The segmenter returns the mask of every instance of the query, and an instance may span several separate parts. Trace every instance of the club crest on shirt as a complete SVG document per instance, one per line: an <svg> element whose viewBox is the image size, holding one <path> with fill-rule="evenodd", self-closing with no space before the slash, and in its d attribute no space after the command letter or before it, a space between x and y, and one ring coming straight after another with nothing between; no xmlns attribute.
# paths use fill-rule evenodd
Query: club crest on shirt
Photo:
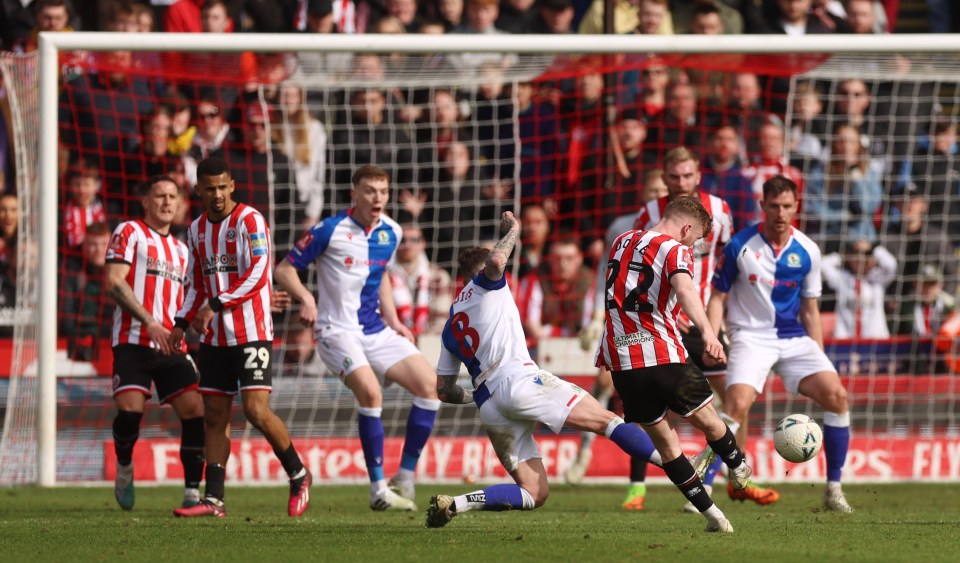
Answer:
<svg viewBox="0 0 960 563"><path fill-rule="evenodd" d="M383 230L381 230L378 234L378 243L381 244L388 244L389 242L389 236L387 232Z"/></svg>
<svg viewBox="0 0 960 563"><path fill-rule="evenodd" d="M226 232L226 241L228 242L232 242L236 240L237 235L236 230L232 228L228 228Z"/></svg>
<svg viewBox="0 0 960 563"><path fill-rule="evenodd" d="M793 268L801 268L801 260L799 255L795 253L789 253L787 256L787 266Z"/></svg>
<svg viewBox="0 0 960 563"><path fill-rule="evenodd" d="M353 258L349 256L347 256L344 260L345 269L350 270L354 262Z"/></svg>

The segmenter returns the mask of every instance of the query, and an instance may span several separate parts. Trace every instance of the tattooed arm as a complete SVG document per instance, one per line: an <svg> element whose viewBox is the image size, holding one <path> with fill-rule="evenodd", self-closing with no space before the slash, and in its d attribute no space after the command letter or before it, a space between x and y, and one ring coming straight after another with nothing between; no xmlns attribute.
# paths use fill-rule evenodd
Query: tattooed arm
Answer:
<svg viewBox="0 0 960 563"><path fill-rule="evenodd" d="M485 276L492 281L498 280L502 277L512 251L515 245L520 232L520 221L509 211L503 212L501 223L501 230L504 234L491 251L486 260L484 271Z"/></svg>
<svg viewBox="0 0 960 563"><path fill-rule="evenodd" d="M105 276L107 290L119 307L143 324L152 341L156 344L164 355L172 353L173 349L168 341L170 331L161 324L139 301L126 279L131 266L124 262L111 262L106 265Z"/></svg>
<svg viewBox="0 0 960 563"><path fill-rule="evenodd" d="M468 404L473 402L472 394L456 383L457 379L457 375L437 375L437 387L438 397L442 402L450 404Z"/></svg>

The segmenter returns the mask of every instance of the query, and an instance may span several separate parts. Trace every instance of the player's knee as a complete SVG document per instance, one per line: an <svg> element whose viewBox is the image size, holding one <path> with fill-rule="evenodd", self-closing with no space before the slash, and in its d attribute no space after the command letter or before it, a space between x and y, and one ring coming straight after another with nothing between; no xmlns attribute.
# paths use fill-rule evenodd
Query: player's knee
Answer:
<svg viewBox="0 0 960 563"><path fill-rule="evenodd" d="M272 413L269 407L269 404L265 402L252 402L244 404L243 409L246 419L256 428L262 428L265 422Z"/></svg>
<svg viewBox="0 0 960 563"><path fill-rule="evenodd" d="M534 508L539 508L545 505L550 493L549 485L545 483L538 485L531 490L526 491L530 494L534 501Z"/></svg>
<svg viewBox="0 0 960 563"><path fill-rule="evenodd" d="M845 388L841 385L838 385L833 388L825 395L823 407L830 412L843 413L848 411L848 396Z"/></svg>
<svg viewBox="0 0 960 563"><path fill-rule="evenodd" d="M724 403L724 411L729 417L738 422L743 422L751 405L752 401L747 397L727 394Z"/></svg>

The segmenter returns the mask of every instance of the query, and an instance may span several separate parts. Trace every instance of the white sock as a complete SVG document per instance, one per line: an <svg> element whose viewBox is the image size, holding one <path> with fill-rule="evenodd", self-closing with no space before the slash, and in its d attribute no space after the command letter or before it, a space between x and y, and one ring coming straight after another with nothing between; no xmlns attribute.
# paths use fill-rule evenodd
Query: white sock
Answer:
<svg viewBox="0 0 960 563"><path fill-rule="evenodd" d="M117 473L116 482L123 488L133 481L133 464L126 465L122 465L118 462L116 465Z"/></svg>
<svg viewBox="0 0 960 563"><path fill-rule="evenodd" d="M651 454L648 461L652 464L656 465L658 467L663 468L663 463L662 456L658 450L654 450Z"/></svg>
<svg viewBox="0 0 960 563"><path fill-rule="evenodd" d="M472 501L468 499L469 496L482 495L484 491L480 490L471 492L464 495L459 495L454 498L454 503L456 507L456 512L459 513L474 510L479 510L483 508L486 502L482 501Z"/></svg>
<svg viewBox="0 0 960 563"><path fill-rule="evenodd" d="M521 493L523 500L523 510L531 510L535 508L535 503L532 497L529 492L522 488L521 489Z"/></svg>
<svg viewBox="0 0 960 563"><path fill-rule="evenodd" d="M200 501L200 492L198 488L185 488L184 493L184 500L196 501Z"/></svg>
<svg viewBox="0 0 960 563"><path fill-rule="evenodd" d="M841 482L837 481L827 481L827 490L831 493L838 493L842 492Z"/></svg>
<svg viewBox="0 0 960 563"><path fill-rule="evenodd" d="M377 493L382 490L387 488L387 484L386 480L383 479L375 481L371 481L370 485L371 497L376 497Z"/></svg>
<svg viewBox="0 0 960 563"><path fill-rule="evenodd" d="M409 482L413 482L415 475L415 471L407 469L401 467L399 468L395 478L398 481Z"/></svg>
<svg viewBox="0 0 960 563"><path fill-rule="evenodd" d="M725 516L719 508L713 503L703 514L708 521L715 521L725 519Z"/></svg>

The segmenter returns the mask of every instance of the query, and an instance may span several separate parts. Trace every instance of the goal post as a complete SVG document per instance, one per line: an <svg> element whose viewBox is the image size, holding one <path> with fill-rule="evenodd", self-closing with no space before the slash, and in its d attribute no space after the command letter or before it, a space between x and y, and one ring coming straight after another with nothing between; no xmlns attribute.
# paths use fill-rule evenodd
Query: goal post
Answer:
<svg viewBox="0 0 960 563"><path fill-rule="evenodd" d="M58 313L57 263L59 186L58 167L58 86L60 79L59 57L62 52L80 50L93 52L115 50L167 52L298 52L302 51L356 53L511 53L519 55L607 55L620 54L697 55L732 54L799 55L937 53L960 55L960 35L936 36L927 35L815 36L798 37L753 35L733 36L653 36L631 35L610 36L456 35L332 35L260 34L236 35L101 33L76 32L72 33L42 33L39 37L39 93L38 234L39 260L37 306L38 407L37 424L37 485L48 486L56 485L57 425L57 376L56 369Z"/></svg>

